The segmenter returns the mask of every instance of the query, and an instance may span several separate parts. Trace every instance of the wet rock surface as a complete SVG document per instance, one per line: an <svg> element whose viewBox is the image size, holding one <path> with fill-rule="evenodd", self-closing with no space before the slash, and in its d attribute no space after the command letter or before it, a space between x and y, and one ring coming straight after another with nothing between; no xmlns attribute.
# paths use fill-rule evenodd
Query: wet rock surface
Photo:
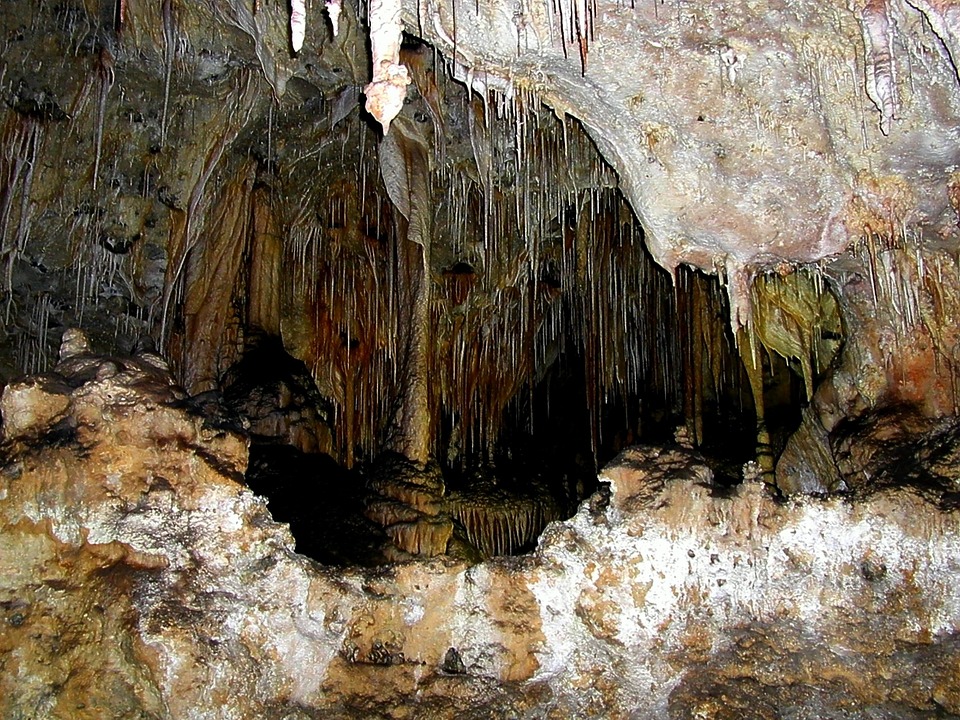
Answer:
<svg viewBox="0 0 960 720"><path fill-rule="evenodd" d="M0 404L5 419L0 494L0 711L3 717L124 718L491 718L949 717L960 714L958 687L960 595L955 579L960 548L960 518L915 490L885 487L855 499L777 501L768 486L753 481L719 493L699 455L686 449L629 448L601 474L611 497L591 499L571 520L549 524L534 554L471 565L442 558L364 569L327 568L294 553L291 535L242 482L248 459L246 440L183 406L168 379L129 360L88 357L75 373L23 381L44 389L39 403L51 409L25 416L21 383L8 387ZM110 362L122 372L90 372Z"/></svg>

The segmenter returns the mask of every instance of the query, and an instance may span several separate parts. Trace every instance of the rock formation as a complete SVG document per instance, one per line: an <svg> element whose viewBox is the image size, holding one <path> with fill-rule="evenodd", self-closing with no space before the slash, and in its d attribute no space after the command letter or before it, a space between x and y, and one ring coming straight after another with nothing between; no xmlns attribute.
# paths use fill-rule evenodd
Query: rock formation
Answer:
<svg viewBox="0 0 960 720"><path fill-rule="evenodd" d="M0 715L7 717L837 717L928 717L958 714L955 587L960 289L959 10L944 0L691 2L378 0L369 3L254 0L5 0L0 6L0 414L0 623Z"/></svg>
<svg viewBox="0 0 960 720"><path fill-rule="evenodd" d="M952 492L885 486L856 499L777 501L764 483L752 482L721 492L701 458L686 449L629 448L601 474L611 491L584 504L571 520L550 524L533 555L470 565L441 558L376 568L331 570L294 553L291 536L242 483L248 447L237 431L216 426L184 404L166 372L149 361L68 354L54 372L8 385L0 402L5 424L0 490L0 610L6 631L0 635L0 712L4 717L151 718L757 717L926 717L960 713L955 629L960 619L960 591L953 579L960 537Z"/></svg>

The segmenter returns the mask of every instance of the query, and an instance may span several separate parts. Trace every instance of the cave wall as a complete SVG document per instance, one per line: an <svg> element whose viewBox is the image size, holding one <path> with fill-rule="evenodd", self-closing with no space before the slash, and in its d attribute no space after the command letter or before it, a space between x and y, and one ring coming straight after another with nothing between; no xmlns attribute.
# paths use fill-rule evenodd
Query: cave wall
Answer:
<svg viewBox="0 0 960 720"><path fill-rule="evenodd" d="M360 107L370 76L362 10L343 4L336 38L317 4L309 5L303 46L292 51L287 5L269 0L29 3L2 4L0 207L3 393L0 459L0 714L12 717L752 717L865 715L919 718L960 714L957 686L956 344L957 278L955 138L957 95L952 7L922 3L551 4L533 7L427 2L401 7L406 28L438 49L409 41L400 49L410 100L391 122L391 151ZM630 448L601 474L602 486L569 520L552 523L531 555L471 564L445 557L367 569L330 569L297 554L291 537L247 487L248 439L192 395L216 387L265 333L307 364L318 392L304 391L333 432L307 426L293 443L350 461L391 446L411 414L439 453L488 452L502 424L563 354L580 357L595 446L608 436L597 420L603 405L644 397L660 414L623 418L624 445L643 422L684 423L672 448ZM844 497L781 499L759 481L725 488L704 458L685 446L710 437L704 409L779 405L784 387L812 397L776 468L780 489ZM86 327L102 357L66 326ZM410 362L427 386L403 384Z"/></svg>
<svg viewBox="0 0 960 720"><path fill-rule="evenodd" d="M878 445L888 444L894 457L901 452L901 481L910 478L912 462L921 472L930 461L906 459L918 450L911 443L938 442L943 423L956 415L958 402L955 365L958 349L950 317L956 312L958 259L954 251L944 247L925 249L899 243L883 243L874 237L827 267L826 273L837 290L845 327L849 328L843 351L804 411L799 432L790 439L778 464L777 485L789 492L820 492L856 488L877 481L878 468L864 470L864 459L845 466L841 456L849 455L851 443L863 445L871 455ZM902 425L891 418L899 412L905 416ZM882 463L897 463L888 456Z"/></svg>

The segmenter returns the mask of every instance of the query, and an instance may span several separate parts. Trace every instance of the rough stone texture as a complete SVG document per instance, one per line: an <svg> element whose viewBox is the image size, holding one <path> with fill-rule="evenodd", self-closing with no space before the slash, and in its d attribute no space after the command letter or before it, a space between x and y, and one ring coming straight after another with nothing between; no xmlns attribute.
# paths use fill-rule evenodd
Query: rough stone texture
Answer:
<svg viewBox="0 0 960 720"><path fill-rule="evenodd" d="M380 450L405 391L412 256L397 243L399 219L380 180L378 138L361 120L359 88L370 80L358 8L345 3L336 40L312 10L299 53L292 53L285 4L242 0L7 2L1 5L0 293L3 301L2 379L47 367L61 327L76 320L96 329L92 343L68 333L56 372L8 384L2 397L4 470L0 476L0 603L8 628L0 636L0 714L12 717L514 717L934 716L957 713L956 460L958 267L957 12L949 3L903 2L542 3L514 8L499 1L402 3L405 29L432 42L469 90L450 83L428 47L400 49L412 83L399 121L423 139L414 169L432 190L416 202L430 217L432 308L430 404L446 410L448 454L492 444L504 408L572 342L584 351L584 381L598 406L612 391L683 406L696 430L704 400L743 399L721 324L751 319L749 279L756 270L821 260L847 335L843 357L826 369L809 356L816 330L810 318L769 345L808 380L827 372L778 467L778 487L793 492L853 491L854 500L776 502L757 483L720 493L701 459L678 450L630 449L606 472L612 499L597 494L568 522L551 524L533 556L472 565L441 559L374 570L331 571L292 554L293 541L241 482L247 447L229 428L190 409L157 355L103 358L89 351L152 333L192 391L214 387L246 346L251 328L277 335L304 360L338 411L335 443L344 459ZM641 238L668 270L686 263L724 276L731 304L689 298L677 270L678 293L642 259ZM305 448L325 447L316 419L268 410L263 430ZM559 124L535 108L539 99L581 121L619 177L602 167L575 123ZM378 507L386 525L411 524L396 505ZM428 546L448 544L447 520ZM643 230L613 190L622 188ZM417 489L392 485L408 501Z"/></svg>
<svg viewBox="0 0 960 720"><path fill-rule="evenodd" d="M928 419L904 408L888 408L845 423L835 433L832 444L838 467L847 487L854 491L869 492L878 487L910 484L929 492L951 506L957 502L960 485L956 470L960 451L960 424L956 418Z"/></svg>
<svg viewBox="0 0 960 720"><path fill-rule="evenodd" d="M919 10L904 1L875 4L730 2L664 7L657 3L598 3L590 9L578 2L526 6L516 13L506 12L500 2L482 2L459 11L454 32L452 3L437 0L405 6L407 23L465 66L478 87L493 80L533 92L557 109L581 119L615 169L643 225L654 256L668 268L684 261L704 268L725 267L734 275L754 264L813 261L841 251L856 237L904 222L955 237L953 210L948 199L949 176L956 161L956 145L950 138L958 113L957 75L950 56ZM895 110L874 108L867 94L878 74L899 102ZM862 42L862 29L875 26L875 18L889 24L890 51ZM570 42L573 26L581 29L588 52ZM734 296L747 288L732 286ZM561 40L561 14L566 34Z"/></svg>
<svg viewBox="0 0 960 720"><path fill-rule="evenodd" d="M263 502L241 484L247 444L178 405L171 393L124 376L73 375L63 367L65 411L37 419L5 438L0 481L0 682L0 712L4 717L101 718L517 718L936 717L958 714L960 590L954 580L960 548L958 518L910 489L882 489L853 503L841 499L777 502L759 482L720 492L697 455L685 449L629 448L601 476L612 485L608 503L599 495L568 521L550 524L533 555L470 566L439 559L366 570L330 570L293 553L289 533L271 520ZM5 418L18 409L9 388L0 406Z"/></svg>
<svg viewBox="0 0 960 720"><path fill-rule="evenodd" d="M826 271L840 301L847 333L842 355L827 373L808 407L804 409L801 427L788 442L777 468L777 485L786 492L826 492L841 488L841 474L859 488L867 476L838 470L838 464L850 462L841 455L866 451L849 438L851 432L877 433L877 439L897 425L897 444L923 443L933 427L952 425L958 409L956 361L958 346L954 318L960 310L960 278L956 256L945 251L866 244L852 254L836 260ZM884 462L890 462L892 447Z"/></svg>

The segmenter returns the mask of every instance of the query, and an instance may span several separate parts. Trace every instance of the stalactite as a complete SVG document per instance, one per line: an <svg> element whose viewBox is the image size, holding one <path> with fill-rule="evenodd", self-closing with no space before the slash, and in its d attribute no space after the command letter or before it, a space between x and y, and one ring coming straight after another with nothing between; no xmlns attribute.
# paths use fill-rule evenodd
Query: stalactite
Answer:
<svg viewBox="0 0 960 720"><path fill-rule="evenodd" d="M737 346L745 368L752 394L756 420L756 458L765 481L773 483L774 458L772 450L770 433L766 420L764 396L763 361L759 353L763 351L755 333L752 328L742 327L738 330Z"/></svg>
<svg viewBox="0 0 960 720"><path fill-rule="evenodd" d="M269 193L261 189L254 191L252 202L252 233L249 269L249 289L247 295L247 325L273 336L281 335L282 243Z"/></svg>
<svg viewBox="0 0 960 720"><path fill-rule="evenodd" d="M53 301L48 293L43 293L35 298L29 320L28 332L21 335L16 345L15 354L18 365L28 373L38 373L47 371L51 364L51 360L56 357L52 345L48 341L48 332L50 328L50 317L54 308Z"/></svg>
<svg viewBox="0 0 960 720"><path fill-rule="evenodd" d="M173 67L176 53L176 35L173 0L162 0L162 9L164 44L164 96L161 117L161 126L160 143L161 149L165 147L168 129L168 117L171 84Z"/></svg>
<svg viewBox="0 0 960 720"><path fill-rule="evenodd" d="M96 191L98 184L106 110L107 96L115 81L114 60L109 50L101 47L97 62L97 73L100 83L98 96L97 113L95 121L95 146L92 185L93 190Z"/></svg>
<svg viewBox="0 0 960 720"><path fill-rule="evenodd" d="M553 25L555 21L564 58L569 58L567 44L576 47L582 75L586 74L588 56L591 43L595 43L595 27L597 11L596 3L591 0L551 0L548 10L551 16L550 21L551 41L553 37Z"/></svg>
<svg viewBox="0 0 960 720"><path fill-rule="evenodd" d="M342 0L327 0L325 6L331 25L333 37L337 37L339 30L339 20L342 9Z"/></svg>
<svg viewBox="0 0 960 720"><path fill-rule="evenodd" d="M899 110L899 100L893 40L894 28L889 16L890 11L885 0L867 0L859 15L865 49L864 61L867 95L881 113L879 126L884 136L889 134L892 121L897 118Z"/></svg>
<svg viewBox="0 0 960 720"><path fill-rule="evenodd" d="M776 352L786 360L795 360L800 366L807 402L812 398L815 380L832 361L843 333L837 302L831 293L806 271L799 270L783 276L777 273L764 274L757 277L752 290L755 313L755 330L757 338L769 352Z"/></svg>
<svg viewBox="0 0 960 720"><path fill-rule="evenodd" d="M13 271L15 262L21 257L29 238L31 222L31 191L44 135L43 122L38 118L11 113L5 126L2 140L0 160L0 259L4 264L2 291L6 294L5 323L10 323L14 300ZM16 217L16 230L11 240L11 225ZM19 193L19 204L14 203Z"/></svg>
<svg viewBox="0 0 960 720"><path fill-rule="evenodd" d="M116 0L115 21L114 28L117 34L121 34L126 23L128 8L128 0Z"/></svg>
<svg viewBox="0 0 960 720"><path fill-rule="evenodd" d="M617 403L639 428L638 396L644 393L646 407L674 409L682 396L671 283L644 251L640 226L615 190L582 191L593 184L613 189L615 181L582 130L540 110L534 99L520 95L512 102L493 96L483 103L464 98L464 110L471 114L474 151L467 174L439 164L434 172L436 229L447 234L443 246L456 250L431 263L430 345L427 387L433 427L428 454L468 464L490 458L504 427L521 421L522 397L529 399L535 386L562 354L572 351L592 368L588 405L594 409L595 444L605 437L602 419ZM360 186L324 186L314 200L298 204L298 219L288 226L292 288L283 294L308 300L303 322L284 311L284 340L313 367L322 392L335 401L337 411L341 460L351 452L344 443L369 458L385 445L404 392L404 369L403 314L411 307L402 246L367 242L358 228L347 228L324 209L329 197L357 199L354 212L368 225L390 225L383 200L373 201L381 180L370 163L358 172ZM389 195L404 213L411 209L406 166L399 144L408 142L393 132L381 148L379 162L395 180ZM437 99L450 91L432 87L426 60L415 53L406 55L413 75ZM570 222L572 207L581 207L579 222ZM430 110L434 122L446 120L444 112ZM348 392L347 366L354 368ZM340 337L350 337L348 354Z"/></svg>
<svg viewBox="0 0 960 720"><path fill-rule="evenodd" d="M162 304L160 333L161 343L165 344L168 340L170 314L175 305L175 298L182 298L182 284L184 277L184 270L193 250L202 239L197 231L206 190L210 177L219 164L227 148L248 121L257 96L258 83L254 74L244 72L238 85L227 99L228 117L205 157L203 166L192 188L186 210L180 213L181 217L175 215L168 250L170 260L167 266Z"/></svg>
<svg viewBox="0 0 960 720"><path fill-rule="evenodd" d="M560 518L559 508L551 496L544 491L511 492L487 483L476 483L469 489L451 495L448 500L451 513L464 527L468 540L487 557L515 554L520 551L531 547L548 523Z"/></svg>
<svg viewBox="0 0 960 720"><path fill-rule="evenodd" d="M401 267L405 277L404 288L406 313L402 316L405 332L404 374L405 379L401 401L401 419L397 449L413 461L426 462L431 457L431 418L428 378L432 340L429 320L431 287L431 251L434 230L432 192L429 174L429 153L424 136L414 124L402 118L392 136L385 136L380 147L381 174L388 193L398 211L404 215L405 222L401 224L405 240L400 251Z"/></svg>
<svg viewBox="0 0 960 720"><path fill-rule="evenodd" d="M953 3L942 0L907 0L908 4L920 11L929 23L934 32L948 50L957 79L960 80L960 9Z"/></svg>
<svg viewBox="0 0 960 720"><path fill-rule="evenodd" d="M290 239L284 264L294 269L291 286L284 290L283 330L286 344L299 356L307 359L322 393L334 402L338 418L338 449L341 459L348 460L356 445L366 457L372 457L384 441L389 420L396 413L398 345L396 338L398 303L394 297L398 289L393 242L382 238L392 236L390 213L382 210L385 199L368 196L374 207L364 204L357 184L344 183L322 189L344 200L341 209L323 200L318 216L302 216L287 228ZM383 278L380 268L390 268ZM352 393L353 401L348 403L347 395Z"/></svg>
<svg viewBox="0 0 960 720"><path fill-rule="evenodd" d="M401 64L399 59L402 30L402 24L400 19L401 3L397 0L371 0L369 7L369 17L373 75L372 80L364 89L367 98L365 108L381 123L385 135L389 131L390 123L398 114L402 108L410 80L406 67Z"/></svg>
<svg viewBox="0 0 960 720"><path fill-rule="evenodd" d="M713 343L705 342L703 335L710 323L709 311L706 306L706 298L701 282L695 281L689 286L689 299L690 307L688 332L691 340L688 344L690 359L688 367L689 376L687 380L691 393L688 419L692 432L693 445L698 446L703 442L704 436L703 419L704 365L710 358L715 356Z"/></svg>
<svg viewBox="0 0 960 720"><path fill-rule="evenodd" d="M453 533L453 527L450 522L438 521L422 521L413 523L396 523L386 527L386 531L391 540L401 549L413 555L429 557L445 554L450 539Z"/></svg>
<svg viewBox="0 0 960 720"><path fill-rule="evenodd" d="M306 13L305 0L290 0L290 23L291 45L294 53L298 53L301 49L305 38L306 24Z"/></svg>

